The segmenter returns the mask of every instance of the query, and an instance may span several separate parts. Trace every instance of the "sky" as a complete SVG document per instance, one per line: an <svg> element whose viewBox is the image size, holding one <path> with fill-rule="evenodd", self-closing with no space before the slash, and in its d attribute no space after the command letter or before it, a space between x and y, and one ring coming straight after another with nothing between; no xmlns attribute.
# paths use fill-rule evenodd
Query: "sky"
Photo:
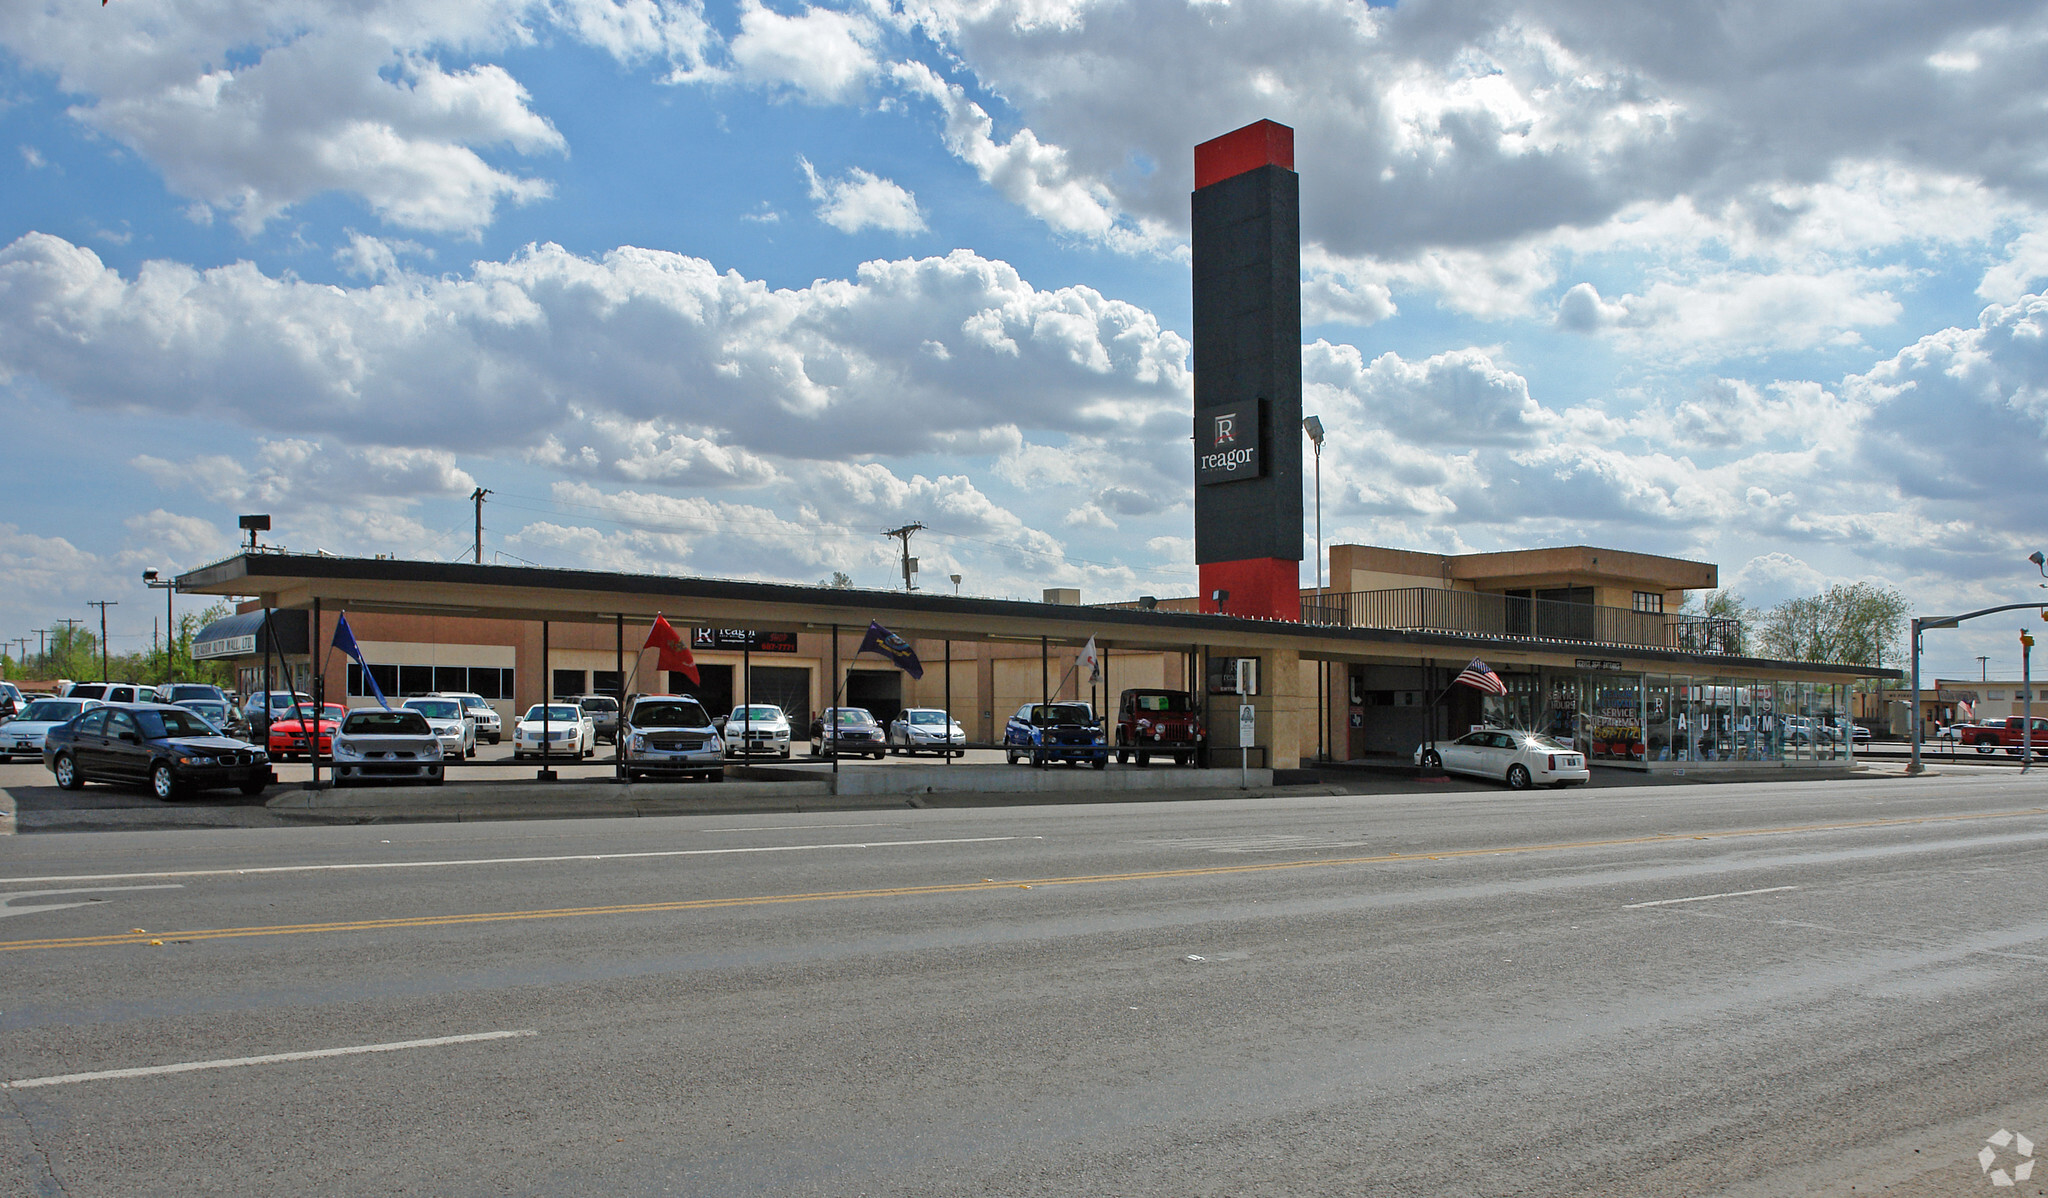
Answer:
<svg viewBox="0 0 2048 1198"><path fill-rule="evenodd" d="M1329 428L1320 488L1324 539L1451 553L1582 543L1704 560L1755 606L1857 580L1898 588L1923 615L2048 597L2027 554L2048 544L2048 5L1759 0L1639 5L1550 0L1370 5L1332 0L304 0L9 0L0 6L0 405L11 431L0 466L0 637L29 636L106 598L115 649L145 648L159 605L141 570L183 571L233 553L239 513L270 513L268 541L294 550L454 561L471 553L473 488L487 487L485 561L809 582L843 571L868 588L898 583L892 527L913 521L925 588L1030 598L1057 584L1099 601L1193 593L1188 238L1193 145L1262 118L1293 126L1302 199L1305 407ZM2018 675L2021 612L1927 637L1929 676Z"/></svg>

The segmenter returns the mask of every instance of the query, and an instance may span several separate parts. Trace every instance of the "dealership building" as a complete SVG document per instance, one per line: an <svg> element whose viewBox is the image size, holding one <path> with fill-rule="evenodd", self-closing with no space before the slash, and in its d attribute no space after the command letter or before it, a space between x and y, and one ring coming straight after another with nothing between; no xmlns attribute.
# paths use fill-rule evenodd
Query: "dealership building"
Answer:
<svg viewBox="0 0 2048 1198"><path fill-rule="evenodd" d="M835 700L888 718L903 707L947 707L979 743L997 741L1011 712L1050 697L1089 699L1111 709L1120 690L1165 687L1202 695L1213 745L1235 763L1241 705L1251 707L1254 763L1285 770L1306 760L1400 754L1481 725L1542 730L1580 746L1593 761L1647 770L1834 766L1854 683L1899 672L1749 658L1735 624L1682 613L1687 595L1718 585L1715 565L1588 545L1451 556L1353 544L1329 549L1326 587L1303 589L1305 439L1322 433L1302 412L1299 202L1292 129L1264 120L1196 147L1191 203L1194 378L1191 473L1198 594L1085 603L1076 591L1051 588L1036 602L655 575L248 552L178 578L186 593L244 597L246 610L200 633L202 655L233 663L245 693L286 677L362 705L374 679L387 696L456 689L481 694L508 717L552 695L688 690L716 711L744 701L777 703L799 728ZM656 677L642 645L657 615L690 634L701 678ZM872 620L912 640L925 669L921 679L854 652ZM1448 685L1475 658L1499 675L1504 696ZM368 662L368 673L327 649L343 611ZM1078 651L1092 641L1101 656L1100 676L1075 669Z"/></svg>

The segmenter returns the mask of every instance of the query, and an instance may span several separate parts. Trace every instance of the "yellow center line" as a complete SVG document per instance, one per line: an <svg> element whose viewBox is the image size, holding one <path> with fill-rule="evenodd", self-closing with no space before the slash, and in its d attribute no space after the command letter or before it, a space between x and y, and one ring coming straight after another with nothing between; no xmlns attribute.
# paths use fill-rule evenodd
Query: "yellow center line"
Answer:
<svg viewBox="0 0 2048 1198"><path fill-rule="evenodd" d="M1057 886L1076 886L1267 873L1283 871L1538 853L1881 828L2048 815L2048 807L2003 811L1780 826L1698 834L1662 833L1632 837L1453 850L1390 852L1372 855L1028 879L997 880L849 890L514 911L505 911L165 932L137 932L0 942L0 952L142 945L169 941L188 942L239 938L436 927L535 920L672 912L755 906L957 894Z"/></svg>

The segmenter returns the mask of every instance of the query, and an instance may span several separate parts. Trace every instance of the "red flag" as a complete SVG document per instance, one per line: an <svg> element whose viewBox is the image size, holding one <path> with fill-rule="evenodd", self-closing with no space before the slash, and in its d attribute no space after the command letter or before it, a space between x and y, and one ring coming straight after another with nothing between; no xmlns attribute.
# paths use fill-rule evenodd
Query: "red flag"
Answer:
<svg viewBox="0 0 2048 1198"><path fill-rule="evenodd" d="M658 669L683 673L695 685L702 685L693 655L686 640L678 635L664 617L658 616L642 649L654 648L659 650Z"/></svg>

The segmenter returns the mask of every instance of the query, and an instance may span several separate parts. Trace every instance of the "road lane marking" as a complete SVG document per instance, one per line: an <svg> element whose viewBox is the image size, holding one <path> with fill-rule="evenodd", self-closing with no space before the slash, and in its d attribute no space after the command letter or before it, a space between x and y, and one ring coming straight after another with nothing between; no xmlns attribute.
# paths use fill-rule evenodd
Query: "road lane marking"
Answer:
<svg viewBox="0 0 2048 1198"><path fill-rule="evenodd" d="M148 934L131 933L0 942L0 952L143 945L154 939L187 942L257 937L436 927L567 918L657 913L884 898L935 896L1041 887L1113 884L1392 863L1410 864L1469 857L1499 856L1657 844L1683 844L1705 839L1734 839L1816 831L1905 826L2048 814L2048 807L2002 812L1904 818L1743 830L1701 836L1661 833L1637 837L1444 851L1429 855L1391 852L1379 855L1029 879L983 879L971 882L827 892L764 895L573 908L485 912L322 923L209 929Z"/></svg>
<svg viewBox="0 0 2048 1198"><path fill-rule="evenodd" d="M74 902L37 904L33 906L16 906L15 900L83 893L118 892L184 888L179 882L140 886L102 886L0 893L0 918L93 905L104 900L90 899Z"/></svg>
<svg viewBox="0 0 2048 1198"><path fill-rule="evenodd" d="M133 1078L385 1052L533 1036L538 1034L533 1028L456 1035L417 1040L275 1054L100 1071L17 1080L0 1084L0 1088L18 1090L105 1080Z"/></svg>
<svg viewBox="0 0 2048 1198"><path fill-rule="evenodd" d="M304 872L321 872L617 860L677 857L736 855L825 850L870 849L1041 840L1041 836L994 836L988 837L810 844L492 858L316 864L89 875L0 878L0 885L32 883L129 880L147 878L229 877Z"/></svg>
<svg viewBox="0 0 2048 1198"><path fill-rule="evenodd" d="M1692 903L1731 897L1741 897L1794 890L1799 889L1795 884L1732 892L1727 892L1678 898L1656 900L1622 905L1625 909L1635 909Z"/></svg>

